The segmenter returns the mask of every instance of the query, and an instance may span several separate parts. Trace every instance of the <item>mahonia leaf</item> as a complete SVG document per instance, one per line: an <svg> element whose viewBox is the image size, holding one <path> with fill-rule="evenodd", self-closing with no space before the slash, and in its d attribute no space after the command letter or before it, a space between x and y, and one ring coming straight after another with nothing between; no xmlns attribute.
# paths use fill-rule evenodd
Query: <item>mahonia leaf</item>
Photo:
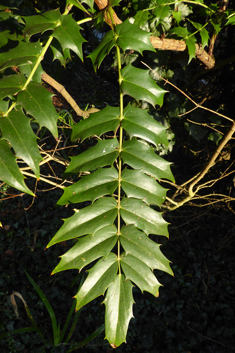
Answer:
<svg viewBox="0 0 235 353"><path fill-rule="evenodd" d="M114 282L117 272L118 268L118 264L117 257L114 253L111 253L106 257L101 258L94 266L91 270L88 270L89 274L82 286L79 290L75 297L77 301L76 306L76 310L78 310L85 305L94 299L100 296L105 294L104 293L109 286Z"/></svg>
<svg viewBox="0 0 235 353"><path fill-rule="evenodd" d="M78 269L80 271L86 266L97 259L103 256L107 256L113 248L117 241L117 228L113 225L108 225L102 228L101 228L93 235L90 234L78 239L77 243L67 252L61 256L60 262L53 271L52 274L62 271L72 269Z"/></svg>
<svg viewBox="0 0 235 353"><path fill-rule="evenodd" d="M173 275L172 271L169 264L169 260L163 255L160 249L160 244L158 244L149 238L146 234L139 230L133 225L129 225L127 226L123 226L121 230L120 238L121 244L126 254L129 254L137 258L148 266L153 270L155 269L163 271Z"/></svg>
<svg viewBox="0 0 235 353"><path fill-rule="evenodd" d="M99 67L104 58L110 51L116 43L120 47L125 51L129 49L134 50L142 54L143 50L155 51L150 41L150 33L147 32L141 29L136 25L130 23L128 19L115 27L115 34L112 30L106 33L104 37L98 46L89 56L91 59L95 68Z"/></svg>
<svg viewBox="0 0 235 353"><path fill-rule="evenodd" d="M131 139L133 136L141 138L155 145L160 144L168 145L168 142L165 131L167 129L164 127L149 115L146 110L141 109L128 105L124 110L124 117L122 121L122 127L127 131Z"/></svg>
<svg viewBox="0 0 235 353"><path fill-rule="evenodd" d="M24 32L27 36L31 36L38 33L43 33L48 30L54 30L57 24L60 20L60 16L59 9L54 9L56 10L52 10L45 12L42 14L35 15L31 16L25 16L23 17L26 23L25 29Z"/></svg>
<svg viewBox="0 0 235 353"><path fill-rule="evenodd" d="M82 209L78 211L75 210L75 214L71 217L65 220L65 222L46 247L48 248L53 245L66 240L72 239L88 234L92 234L101 228L105 226L113 223L117 215L117 203L115 199L110 197L98 199L95 203Z"/></svg>
<svg viewBox="0 0 235 353"><path fill-rule="evenodd" d="M202 48L203 48L208 45L209 37L208 31L199 23L191 21L190 21L193 25L195 28L199 30L199 33L201 37L202 43Z"/></svg>
<svg viewBox="0 0 235 353"><path fill-rule="evenodd" d="M41 64L39 64L32 78L30 79L34 82L42 84L41 83L41 77L44 71L43 70ZM30 63L23 65L19 68L21 74L24 74L27 78L30 75L34 67L34 64Z"/></svg>
<svg viewBox="0 0 235 353"><path fill-rule="evenodd" d="M36 141L37 139L30 126L30 119L28 118L20 111L13 110L7 116L0 119L0 127L2 134L2 138L10 142L10 143L14 149L16 156L22 159L31 167L35 174L38 179L40 176L39 163L42 159L41 155L40 155Z"/></svg>
<svg viewBox="0 0 235 353"><path fill-rule="evenodd" d="M24 177L21 173L16 162L16 157L12 154L11 150L11 146L4 140L0 140L0 180L11 186L16 189L33 196L35 195L28 188L25 184L24 181Z"/></svg>
<svg viewBox="0 0 235 353"><path fill-rule="evenodd" d="M174 27L173 29L168 32L171 34L175 34L180 37L185 38L189 35L189 33L186 27Z"/></svg>
<svg viewBox="0 0 235 353"><path fill-rule="evenodd" d="M7 111L8 109L9 101L0 100L0 117L4 115Z"/></svg>
<svg viewBox="0 0 235 353"><path fill-rule="evenodd" d="M117 274L112 284L108 288L106 296L104 301L105 307L105 339L107 339L112 347L115 348L119 346L124 342L126 342L126 337L129 324L130 320L133 316L133 312L132 307L134 302L132 292L133 284L128 280L126 280L123 274Z"/></svg>
<svg viewBox="0 0 235 353"><path fill-rule="evenodd" d="M231 16L229 17L228 18L228 19L226 23L225 22L225 26L229 25L232 24L230 25L235 25L235 14L233 13L229 15Z"/></svg>
<svg viewBox="0 0 235 353"><path fill-rule="evenodd" d="M71 137L72 141L73 140L80 138L82 141L89 137L96 135L100 136L100 135L110 131L116 131L117 128L120 122L119 113L119 107L113 107L107 106L101 111L94 113L90 114L90 116L86 119L80 121L77 125L73 125L73 129Z"/></svg>
<svg viewBox="0 0 235 353"><path fill-rule="evenodd" d="M185 42L186 44L188 49L189 57L188 63L194 58L195 58L196 47L195 44L196 40L195 36L192 36L187 38L186 37Z"/></svg>
<svg viewBox="0 0 235 353"><path fill-rule="evenodd" d="M122 23L116 26L115 30L118 37L116 40L117 45L123 49L123 51L129 50L127 49L138 51L141 55L144 50L154 51L155 53L155 50L153 46L150 41L150 33L141 29L135 24L130 23L128 19Z"/></svg>
<svg viewBox="0 0 235 353"><path fill-rule="evenodd" d="M23 106L27 113L34 117L37 121L39 123L40 127L44 126L52 133L55 138L58 136L57 125L57 121L59 116L56 111L51 99L53 95L49 92L43 87L41 85L34 82L30 82L25 90L19 92L17 98L17 102Z"/></svg>
<svg viewBox="0 0 235 353"><path fill-rule="evenodd" d="M137 258L131 255L122 255L121 258L121 266L126 278L126 280L130 280L139 287L142 292L146 291L157 297L159 296L159 288L161 285L153 273L147 265Z"/></svg>
<svg viewBox="0 0 235 353"><path fill-rule="evenodd" d="M70 50L71 49L65 48L67 49L63 50L60 44L57 40L58 39L53 38L52 42L50 46L51 52L52 50L53 57L53 61L57 59L58 60L60 61L61 65L63 65L65 68L66 63L71 59Z"/></svg>
<svg viewBox="0 0 235 353"><path fill-rule="evenodd" d="M127 94L131 96L137 100L144 100L148 102L154 106L157 104L161 106L163 103L164 94L167 92L158 86L155 81L151 79L149 75L149 71L136 68L129 64L121 70L122 79L121 88L123 95Z"/></svg>
<svg viewBox="0 0 235 353"><path fill-rule="evenodd" d="M82 5L82 3L86 3L90 8L91 9L93 9L94 1L95 0L82 0L81 2L78 0L66 0L67 5L71 4L75 6L81 10L89 15L90 15L89 11Z"/></svg>
<svg viewBox="0 0 235 353"><path fill-rule="evenodd" d="M10 67L16 66L16 67L30 63L35 63L38 58L41 54L42 48L39 41L37 42L31 43L19 42L18 46L6 52L0 54L0 70Z"/></svg>
<svg viewBox="0 0 235 353"><path fill-rule="evenodd" d="M135 170L125 169L122 173L121 178L122 176L122 187L124 191L128 198L135 198L140 199L149 205L154 204L160 206L164 202L166 195L167 190L157 183L155 179L146 175L142 170Z"/></svg>
<svg viewBox="0 0 235 353"><path fill-rule="evenodd" d="M26 81L25 76L22 74L16 74L14 75L4 76L4 77L0 79L0 99L4 98L8 96L16 94L19 90L20 91Z"/></svg>
<svg viewBox="0 0 235 353"><path fill-rule="evenodd" d="M149 207L144 203L140 200L125 198L122 199L121 206L121 216L127 225L132 224L138 228L144 231L147 235L151 234L155 234L162 235L168 237L168 232L167 227L168 223L163 219L161 213L154 210Z"/></svg>
<svg viewBox="0 0 235 353"><path fill-rule="evenodd" d="M94 202L98 198L102 196L108 195L112 195L116 189L118 185L118 174L115 168L111 166L111 168L98 169L98 170L90 174L91 175L82 176L80 180L72 185L64 189L64 193L57 203L57 205L65 205L71 203L77 203L86 201L90 201Z"/></svg>
<svg viewBox="0 0 235 353"><path fill-rule="evenodd" d="M124 141L122 151L122 156L123 162L129 165L135 169L142 169L145 173L158 179L165 178L174 181L174 178L170 169L170 163L166 161L162 158L157 155L151 147L146 144L134 139L128 141Z"/></svg>
<svg viewBox="0 0 235 353"><path fill-rule="evenodd" d="M75 52L83 62L83 58L82 43L87 41L81 36L80 31L81 27L77 25L76 21L72 18L72 13L71 15L61 16L61 25L56 28L52 35L58 40L64 50L68 48Z"/></svg>
<svg viewBox="0 0 235 353"><path fill-rule="evenodd" d="M98 168L109 165L111 166L114 162L114 161L118 156L118 151L119 145L116 138L109 140L99 140L97 144L84 152L75 157L71 157L71 162L69 166L65 172L65 176L72 174L77 174L80 172L89 171L93 171Z"/></svg>

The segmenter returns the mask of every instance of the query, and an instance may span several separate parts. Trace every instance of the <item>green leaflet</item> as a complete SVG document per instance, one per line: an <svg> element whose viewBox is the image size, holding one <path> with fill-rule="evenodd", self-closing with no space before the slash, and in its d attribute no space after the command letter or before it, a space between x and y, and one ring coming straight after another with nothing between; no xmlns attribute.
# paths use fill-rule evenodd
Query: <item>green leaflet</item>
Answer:
<svg viewBox="0 0 235 353"><path fill-rule="evenodd" d="M7 117L2 117L0 120L0 128L2 132L2 138L10 142L10 143L14 149L16 156L21 158L31 167L37 178L40 178L39 163L42 159L38 149L37 142L36 144L37 138L30 126L30 119L25 116L20 110L18 111L14 110L9 113Z"/></svg>
<svg viewBox="0 0 235 353"><path fill-rule="evenodd" d="M115 44L117 45L125 51L131 49L137 51L142 55L143 50L155 51L149 39L150 35L148 32L144 31L134 24L131 24L128 19L115 27L115 33L111 30L106 34L96 49L89 56L92 61L95 68L99 67L105 56L108 54Z"/></svg>
<svg viewBox="0 0 235 353"><path fill-rule="evenodd" d="M140 288L142 292L147 291L157 297L158 297L160 284L153 273L150 269L150 268L137 258L131 255L122 255L121 262L121 266L126 278L130 280L134 283Z"/></svg>
<svg viewBox="0 0 235 353"><path fill-rule="evenodd" d="M99 229L94 235L90 234L78 239L77 243L71 248L68 252L61 256L61 261L53 271L53 274L62 271L70 269L79 269L79 271L93 261L103 256L107 256L113 248L117 241L117 234L116 236L117 228L113 225L108 225Z"/></svg>
<svg viewBox="0 0 235 353"><path fill-rule="evenodd" d="M79 58L83 61L82 42L83 44L86 40L81 36L80 31L81 27L77 25L76 21L72 18L72 13L71 15L61 16L61 25L56 28L52 35L58 40L64 50L69 48L77 54Z"/></svg>
<svg viewBox="0 0 235 353"><path fill-rule="evenodd" d="M148 176L141 170L135 170L125 169L122 173L122 187L128 198L135 198L140 199L149 205L152 204L160 206L164 202L166 195L167 190L158 184L154 178Z"/></svg>
<svg viewBox="0 0 235 353"><path fill-rule="evenodd" d="M17 103L22 105L26 112L35 118L41 127L44 126L52 133L55 138L58 136L57 125L57 121L59 116L56 111L54 107L51 99L53 95L49 92L43 87L41 85L34 82L30 82L26 89L18 93L17 99Z"/></svg>
<svg viewBox="0 0 235 353"><path fill-rule="evenodd" d="M88 270L89 273L87 278L78 292L75 296L77 302L76 306L76 310L79 310L80 308L99 296L104 294L107 288L114 282L116 275L118 267L118 263L116 255L113 253L111 253L106 257L101 258L94 266L91 270Z"/></svg>
<svg viewBox="0 0 235 353"><path fill-rule="evenodd" d="M117 204L114 198L109 197L98 199L95 203L80 210L75 212L73 216L65 220L64 224L55 235L52 239L47 246L47 248L53 245L66 240L72 239L88 234L93 234L101 228L107 225L113 224L114 220L116 219L117 213Z"/></svg>
<svg viewBox="0 0 235 353"><path fill-rule="evenodd" d="M57 203L57 205L65 205L69 203L76 203L83 202L88 200L94 202L98 198L107 195L112 195L116 189L118 185L118 180L117 182L118 174L116 169L112 167L112 168L99 169L91 174L86 176L82 176L80 180L74 184L64 189L64 193Z"/></svg>
<svg viewBox="0 0 235 353"><path fill-rule="evenodd" d="M126 141L123 143L122 158L124 163L130 166L135 169L142 169L145 173L158 179L165 178L174 181L174 178L170 169L170 163L165 161L164 159L160 157L155 153L153 149L143 142L133 139L130 141Z"/></svg>
<svg viewBox="0 0 235 353"><path fill-rule="evenodd" d="M149 115L146 110L141 109L128 105L124 110L124 117L122 123L123 128L127 131L131 139L133 136L141 138L155 145L160 144L168 145L168 141L165 133L166 129Z"/></svg>
<svg viewBox="0 0 235 353"><path fill-rule="evenodd" d="M73 174L77 174L80 172L89 171L93 171L98 168L109 165L111 166L116 158L118 157L118 142L116 138L111 140L100 140L97 144L86 151L75 157L71 157L71 162L69 166L66 170L65 175Z"/></svg>
<svg viewBox="0 0 235 353"><path fill-rule="evenodd" d="M14 157L11 151L11 148L5 140L0 140L0 170L1 180L11 186L21 191L29 194L33 196L35 195L28 189L24 182L24 177L21 173L17 165L16 161L16 157Z"/></svg>
<svg viewBox="0 0 235 353"><path fill-rule="evenodd" d="M188 63L194 58L195 58L196 45L195 47L196 38L193 36L190 37L185 39L186 44L188 49L189 57Z"/></svg>
<svg viewBox="0 0 235 353"><path fill-rule="evenodd" d="M126 342L126 338L129 322L133 316L133 312L132 307L134 302L132 294L132 289L133 285L130 281L125 279L124 275L120 274L117 274L113 283L109 287L104 301L105 307L105 337L109 342L113 348L120 346L124 342Z"/></svg>
<svg viewBox="0 0 235 353"><path fill-rule="evenodd" d="M70 58L71 60L70 49L66 48L67 49L63 50L59 42L58 42L54 37L50 46L50 48L53 54L53 61L57 59L60 61L61 65L65 66L68 60L69 62Z"/></svg>
<svg viewBox="0 0 235 353"><path fill-rule="evenodd" d="M168 232L167 227L168 223L163 219L160 213L150 208L140 200L133 199L129 198L123 198L121 205L121 215L126 224L133 224L139 229L143 230L147 235L151 234L155 234L162 235L168 237Z"/></svg>
<svg viewBox="0 0 235 353"><path fill-rule="evenodd" d="M37 42L31 43L19 42L18 46L6 52L0 54L0 70L2 70L9 67L25 65L29 63L33 63L37 60L40 55L42 48L39 41Z"/></svg>
<svg viewBox="0 0 235 353"><path fill-rule="evenodd" d="M169 260L164 256L160 250L160 245L156 243L152 240L144 233L139 230L133 225L122 226L120 238L121 244L126 254L129 254L137 258L151 268L152 270L157 269L168 273L174 275L169 265Z"/></svg>
<svg viewBox="0 0 235 353"><path fill-rule="evenodd" d="M16 94L23 86L26 81L25 76L22 74L14 74L16 75L4 76L0 81L0 99L2 99L8 96Z"/></svg>
<svg viewBox="0 0 235 353"><path fill-rule="evenodd" d="M126 94L131 96L138 100L144 100L148 102L154 106L157 104L161 106L163 103L164 94L167 92L156 85L155 81L151 79L149 75L149 71L140 69L134 67L130 64L129 64L121 70L122 79L121 88L124 95Z"/></svg>
<svg viewBox="0 0 235 353"><path fill-rule="evenodd" d="M38 33L43 33L48 30L54 30L57 24L60 20L60 16L59 9L55 9L57 10L51 10L46 12L42 14L30 16L25 16L23 17L26 23L25 29L24 31L26 35L27 36L31 36Z"/></svg>
<svg viewBox="0 0 235 353"><path fill-rule="evenodd" d="M120 123L119 111L119 107L114 107L106 106L102 111L91 114L87 119L80 121L77 125L73 125L73 129L71 137L72 141L73 140L80 138L82 141L89 137L96 135L100 136L100 135L110 131L115 131Z"/></svg>

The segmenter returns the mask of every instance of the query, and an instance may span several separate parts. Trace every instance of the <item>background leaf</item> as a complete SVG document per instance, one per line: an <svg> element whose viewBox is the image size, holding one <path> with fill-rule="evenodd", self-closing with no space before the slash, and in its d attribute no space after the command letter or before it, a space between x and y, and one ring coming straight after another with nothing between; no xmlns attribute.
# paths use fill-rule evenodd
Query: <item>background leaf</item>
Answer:
<svg viewBox="0 0 235 353"><path fill-rule="evenodd" d="M61 25L57 27L53 33L53 37L55 37L60 43L63 49L64 50L68 48L74 51L83 62L83 58L82 43L86 41L82 36L80 32L81 27L77 25L76 21L72 18L72 13L71 15L61 16Z"/></svg>
<svg viewBox="0 0 235 353"><path fill-rule="evenodd" d="M39 152L37 144L37 137L33 132L30 125L30 120L20 111L13 110L7 116L0 119L0 128L2 132L2 138L10 142L10 143L14 149L16 156L21 158L31 167L37 178L40 178L39 163L42 159L43 160Z"/></svg>
<svg viewBox="0 0 235 353"><path fill-rule="evenodd" d="M4 140L0 140L0 170L1 180L14 188L31 195L34 196L34 195L29 188L25 185L24 181L24 177L21 173L16 162L16 157L13 156L10 145Z"/></svg>
<svg viewBox="0 0 235 353"><path fill-rule="evenodd" d="M39 84L32 82L30 82L25 90L18 93L17 99L17 103L21 104L23 106L27 113L34 117L37 121L39 123L40 127L45 126L53 135L56 139L58 136L57 125L57 121L59 116L56 111L54 107L51 99L53 95L49 92L43 87Z"/></svg>

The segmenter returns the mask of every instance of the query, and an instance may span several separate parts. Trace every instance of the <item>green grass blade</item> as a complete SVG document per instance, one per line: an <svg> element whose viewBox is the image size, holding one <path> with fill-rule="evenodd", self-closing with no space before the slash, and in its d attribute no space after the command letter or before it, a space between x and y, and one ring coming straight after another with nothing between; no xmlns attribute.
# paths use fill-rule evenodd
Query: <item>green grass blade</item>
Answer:
<svg viewBox="0 0 235 353"><path fill-rule="evenodd" d="M42 291L39 287L26 271L25 271L28 278L31 283L43 302L48 311L49 314L52 322L53 333L54 339L54 343L55 347L59 342L58 341L58 332L57 323L56 319L55 314L48 300Z"/></svg>
<svg viewBox="0 0 235 353"><path fill-rule="evenodd" d="M60 342L61 344L64 337L66 331L69 323L73 314L75 310L76 305L76 301L74 300L72 305L71 307L65 323L63 328L61 332L60 338Z"/></svg>
<svg viewBox="0 0 235 353"><path fill-rule="evenodd" d="M81 313L81 309L79 309L76 313L71 327L67 337L65 343L68 343L71 338L74 331L79 318ZM76 304L76 301L75 302Z"/></svg>
<svg viewBox="0 0 235 353"><path fill-rule="evenodd" d="M104 330L105 326L104 324L102 325L94 332L88 337L83 341L78 344L79 345L74 346L70 349L65 352L68 353L72 352L77 349L81 348L94 339Z"/></svg>

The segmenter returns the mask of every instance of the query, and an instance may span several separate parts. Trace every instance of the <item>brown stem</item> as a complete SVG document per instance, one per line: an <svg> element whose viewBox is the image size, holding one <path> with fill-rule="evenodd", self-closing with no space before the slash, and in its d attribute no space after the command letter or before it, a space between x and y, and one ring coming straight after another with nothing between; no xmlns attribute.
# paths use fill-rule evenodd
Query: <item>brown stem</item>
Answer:
<svg viewBox="0 0 235 353"><path fill-rule="evenodd" d="M80 108L75 101L66 90L63 85L62 85L55 80L46 73L44 72L41 77L45 82L57 90L66 100L74 110L77 114L79 116L87 117L92 113L99 111L99 109L93 108L91 108L86 111L81 110Z"/></svg>

